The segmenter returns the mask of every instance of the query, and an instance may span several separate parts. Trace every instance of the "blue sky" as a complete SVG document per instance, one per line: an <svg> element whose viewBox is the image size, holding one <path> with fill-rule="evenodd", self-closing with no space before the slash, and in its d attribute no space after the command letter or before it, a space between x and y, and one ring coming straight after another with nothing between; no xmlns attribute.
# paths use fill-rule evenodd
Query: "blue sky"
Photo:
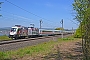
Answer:
<svg viewBox="0 0 90 60"><path fill-rule="evenodd" d="M0 9L1 11L0 11L0 14L2 14L2 17L0 17L0 27L10 27L16 25L16 24L23 25L23 26L30 26L30 24L34 24L36 28L36 27L39 28L39 21L42 19L43 23L42 23L42 28L57 28L57 27L61 27L60 21L63 19L64 20L64 27L65 29L71 29L73 27L73 28L77 28L78 26L75 24L77 22L73 20L74 16L73 16L73 6L72 6L73 0L8 0L6 1L6 0L0 0L0 2L5 2L2 5L0 5L2 8ZM20 9L20 8L23 8L24 10ZM20 8L17 7L16 6L19 6ZM13 5L14 3L16 6ZM11 2L10 4L9 2ZM11 3L13 3L12 5ZM25 12L24 10L26 10ZM75 22L74 24L73 22ZM9 2L6 2L9 1ZM72 21L74 21L72 22ZM72 20L72 21L71 20Z"/></svg>

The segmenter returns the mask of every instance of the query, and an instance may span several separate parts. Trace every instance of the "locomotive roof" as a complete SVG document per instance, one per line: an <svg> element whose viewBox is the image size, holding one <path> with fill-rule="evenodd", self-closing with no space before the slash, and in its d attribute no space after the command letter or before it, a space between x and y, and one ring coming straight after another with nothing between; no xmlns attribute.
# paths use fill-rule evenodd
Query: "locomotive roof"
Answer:
<svg viewBox="0 0 90 60"><path fill-rule="evenodd" d="M20 28L22 27L13 26L15 27L11 27L14 28Z"/></svg>

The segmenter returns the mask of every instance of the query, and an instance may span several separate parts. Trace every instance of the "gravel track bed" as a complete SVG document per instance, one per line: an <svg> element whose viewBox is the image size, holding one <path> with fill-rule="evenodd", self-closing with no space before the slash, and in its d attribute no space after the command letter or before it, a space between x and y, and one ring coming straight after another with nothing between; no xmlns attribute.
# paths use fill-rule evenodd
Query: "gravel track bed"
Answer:
<svg viewBox="0 0 90 60"><path fill-rule="evenodd" d="M39 39L31 40L20 42L12 43L8 44L0 45L0 51L7 51L12 50L16 50L20 48L23 48L27 46L30 46L42 43L43 42L47 42L51 40L58 40L56 39L61 37L61 35L57 35L59 36L52 36L48 38L47 36L47 38ZM70 36L70 33L69 35L65 35L64 37Z"/></svg>

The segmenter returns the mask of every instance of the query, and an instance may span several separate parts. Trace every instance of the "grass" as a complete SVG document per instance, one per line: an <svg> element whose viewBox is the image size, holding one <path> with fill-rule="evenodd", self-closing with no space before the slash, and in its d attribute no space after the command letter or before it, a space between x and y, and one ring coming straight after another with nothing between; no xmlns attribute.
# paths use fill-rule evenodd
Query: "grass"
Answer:
<svg viewBox="0 0 90 60"><path fill-rule="evenodd" d="M8 36L4 35L5 36L0 36L0 40L11 40Z"/></svg>
<svg viewBox="0 0 90 60"><path fill-rule="evenodd" d="M0 60L8 60L6 59L10 60L18 58L22 58L24 56L28 56L26 55L32 56L36 56L38 53L44 55L42 54L46 54L50 52L51 52L52 49L54 45L55 45L62 42L70 41L77 40L75 38L69 37L67 38L60 39L60 38L56 41L52 41L46 42L36 45L23 48L13 51L8 51L0 52L0 58L1 56Z"/></svg>

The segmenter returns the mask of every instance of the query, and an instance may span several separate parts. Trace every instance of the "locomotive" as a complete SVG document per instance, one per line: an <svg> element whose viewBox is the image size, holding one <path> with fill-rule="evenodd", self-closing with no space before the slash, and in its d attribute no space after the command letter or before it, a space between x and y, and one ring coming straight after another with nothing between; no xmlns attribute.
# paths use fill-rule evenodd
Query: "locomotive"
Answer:
<svg viewBox="0 0 90 60"><path fill-rule="evenodd" d="M38 28L30 27L25 27L20 25L16 25L13 27L11 27L9 35L9 38L15 39L19 38L23 38L28 37L29 38L33 36L39 36L39 29Z"/></svg>

